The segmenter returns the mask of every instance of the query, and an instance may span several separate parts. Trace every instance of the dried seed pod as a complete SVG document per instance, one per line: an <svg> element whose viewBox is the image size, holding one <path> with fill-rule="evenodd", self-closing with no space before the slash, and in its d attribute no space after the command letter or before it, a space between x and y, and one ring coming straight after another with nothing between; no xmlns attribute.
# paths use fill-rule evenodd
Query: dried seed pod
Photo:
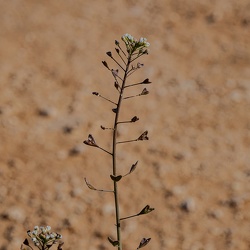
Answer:
<svg viewBox="0 0 250 250"><path fill-rule="evenodd" d="M148 131L146 131L142 133L137 140L149 140L148 135L147 137Z"/></svg>
<svg viewBox="0 0 250 250"><path fill-rule="evenodd" d="M137 214L139 215L146 214L151 212L155 209L153 208L152 208L148 205L147 205L140 211L141 212Z"/></svg>
<svg viewBox="0 0 250 250"><path fill-rule="evenodd" d="M138 62L137 64L137 68L140 68L144 66L144 64Z"/></svg>
<svg viewBox="0 0 250 250"><path fill-rule="evenodd" d="M102 61L103 65L107 68L109 69L109 67L106 61Z"/></svg>
<svg viewBox="0 0 250 250"><path fill-rule="evenodd" d="M131 122L135 122L139 120L140 119L136 116L134 116L131 120Z"/></svg>
<svg viewBox="0 0 250 250"><path fill-rule="evenodd" d="M92 135L90 134L89 133L88 139L83 142L85 144L91 146L98 147L98 146L95 141Z"/></svg>
<svg viewBox="0 0 250 250"><path fill-rule="evenodd" d="M114 77L117 77L118 75L119 70L117 68L116 70L112 69L111 71Z"/></svg>
<svg viewBox="0 0 250 250"><path fill-rule="evenodd" d="M152 238L143 238L140 243L138 247L136 248L139 249L147 245L151 239Z"/></svg>
<svg viewBox="0 0 250 250"><path fill-rule="evenodd" d="M111 179L116 182L120 181L122 179L122 175L114 176L115 175L110 175Z"/></svg>
<svg viewBox="0 0 250 250"><path fill-rule="evenodd" d="M145 95L149 94L149 91L145 88L144 88L141 93L140 95Z"/></svg>
<svg viewBox="0 0 250 250"><path fill-rule="evenodd" d="M147 77L142 83L143 84L150 84L151 83Z"/></svg>
<svg viewBox="0 0 250 250"><path fill-rule="evenodd" d="M120 87L118 83L116 82L114 82L114 85L117 90L119 90Z"/></svg>
<svg viewBox="0 0 250 250"><path fill-rule="evenodd" d="M110 237L108 237L108 241L114 246L118 246L119 245L119 241L115 240L114 240Z"/></svg>
<svg viewBox="0 0 250 250"><path fill-rule="evenodd" d="M110 51L108 52L105 53L110 57L112 57L112 53Z"/></svg>
<svg viewBox="0 0 250 250"><path fill-rule="evenodd" d="M88 183L86 178L84 178L86 184L89 189L94 190L98 190L96 188L92 186L89 182Z"/></svg>
<svg viewBox="0 0 250 250"><path fill-rule="evenodd" d="M129 174L131 174L136 168L138 161L135 161L137 162L133 164L130 169Z"/></svg>

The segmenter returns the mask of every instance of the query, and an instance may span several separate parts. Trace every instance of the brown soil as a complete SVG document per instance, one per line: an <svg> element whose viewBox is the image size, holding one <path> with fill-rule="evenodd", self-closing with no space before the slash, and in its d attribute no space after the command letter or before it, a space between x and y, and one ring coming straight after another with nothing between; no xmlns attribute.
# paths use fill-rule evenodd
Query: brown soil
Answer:
<svg viewBox="0 0 250 250"><path fill-rule="evenodd" d="M106 238L110 236L115 238L113 195L91 191L85 186L84 177L95 187L107 189L113 187L110 179L111 167L110 156L95 148L88 147L81 142L91 133L103 148L110 148L110 131L102 131L99 125L110 126L113 120L112 104L90 94L93 90L115 99L112 77L102 64L101 60L107 60L111 67L116 67L105 54L109 50L114 51L114 39L119 40L124 33L129 33L136 37L147 37L151 44L149 55L143 58L144 67L130 81L140 81L148 77L153 83L147 86L151 94L124 103L122 117L127 119L137 115L141 119L135 124L121 126L120 139L134 138L145 130L149 131L150 141L118 146L119 173L125 174L134 162L139 161L136 171L120 182L121 215L125 216L138 212L148 203L156 209L153 213L129 220L122 224L124 249L136 249L142 237L152 237L147 249L189 250L250 249L250 115L250 6L248 0L234 1L163 0L57 1L12 0L0 2L0 142L0 250L18 250L28 231L36 225L49 225L56 231L62 234L65 245L64 250L73 249L103 250L112 248ZM141 91L140 86L133 91Z"/></svg>

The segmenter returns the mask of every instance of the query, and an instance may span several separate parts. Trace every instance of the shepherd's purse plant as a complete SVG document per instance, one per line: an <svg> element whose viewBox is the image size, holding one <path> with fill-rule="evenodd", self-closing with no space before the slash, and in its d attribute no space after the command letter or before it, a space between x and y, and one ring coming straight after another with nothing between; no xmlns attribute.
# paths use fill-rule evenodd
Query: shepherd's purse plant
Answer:
<svg viewBox="0 0 250 250"><path fill-rule="evenodd" d="M109 97L104 96L98 92L92 92L92 94L112 104L114 106L111 110L114 114L113 126L110 128L100 125L102 130L108 130L112 132L111 149L106 149L99 145L92 134L89 134L87 138L84 142L86 145L97 148L103 151L111 157L112 167L110 175L110 179L112 183L112 187L110 190L98 189L85 178L85 182L88 188L95 191L106 193L113 193L114 200L116 237L115 239L108 237L108 240L111 245L121 250L123 249L121 223L126 220L152 212L155 209L146 203L136 214L121 216L120 213L120 202L119 183L123 178L127 177L134 172L139 162L137 161L133 163L125 175L121 175L118 171L118 167L120 163L117 159L117 153L119 149L119 144L123 144L127 143L145 141L149 140L148 131L146 130L135 138L128 138L125 140L119 140L119 128L121 124L128 124L137 122L140 118L135 115L125 120L120 120L120 112L122 107L123 101L128 101L129 99L148 95L150 91L144 86L151 83L149 79L146 78L139 82L129 82L129 77L135 72L143 67L143 63L138 62L138 59L148 54L148 48L150 45L145 37L138 40L129 34L125 34L120 38L124 44L123 47L119 41L115 40L115 57L111 51L109 51L105 54L116 64L116 69L111 68L106 61L102 61L102 63L110 72L114 80L114 87L117 92L116 101ZM49 233L51 227L47 226L48 227L35 227L33 231L28 231L28 236L32 239L34 246L42 250L47 250L57 243L57 249L61 250L63 242L59 244L57 240L61 238L61 235L54 233ZM138 244L134 249L139 249L145 246L150 242L151 238L146 237L142 237ZM132 88L139 85L142 86L141 92L131 95L127 95L126 91L128 88ZM27 239L22 243L31 249L33 249Z"/></svg>
<svg viewBox="0 0 250 250"><path fill-rule="evenodd" d="M119 41L115 41L116 48L115 49L118 59L116 59L110 51L106 53L118 67L118 69L111 69L106 61L102 61L103 65L110 71L114 79L114 86L118 92L116 101L111 100L109 97L102 96L99 92L93 92L93 95L100 97L113 104L114 120L112 129L112 147L111 151L105 149L98 145L94 139L93 135L89 134L88 139L84 141L85 144L91 146L96 147L104 151L112 157L112 173L110 176L113 186L113 190L101 190L96 188L85 179L85 181L88 187L93 190L103 192L112 192L114 195L115 215L116 239L108 238L109 242L114 246L118 246L118 250L122 250L122 241L121 224L123 220L146 214L154 210L155 209L146 204L137 214L124 217L120 217L119 188L119 182L133 172L137 166L138 162L133 163L127 174L121 175L117 170L117 153L119 144L148 140L148 131L146 130L136 138L132 139L129 138L123 141L118 140L119 124L136 123L139 119L136 115L127 120L120 120L120 113L123 101L132 98L142 96L149 94L149 91L144 87L141 92L134 95L130 95L126 96L126 89L139 85L146 85L151 83L148 78L147 78L140 82L132 83L128 83L128 78L136 71L145 66L141 63L136 61L142 56L148 54L148 48L150 44L148 43L146 38L141 38L137 40L129 34L124 34L121 39L125 44L126 50L123 49ZM151 238L142 238L137 248L138 249L147 245ZM100 127L104 130L109 129L103 126Z"/></svg>

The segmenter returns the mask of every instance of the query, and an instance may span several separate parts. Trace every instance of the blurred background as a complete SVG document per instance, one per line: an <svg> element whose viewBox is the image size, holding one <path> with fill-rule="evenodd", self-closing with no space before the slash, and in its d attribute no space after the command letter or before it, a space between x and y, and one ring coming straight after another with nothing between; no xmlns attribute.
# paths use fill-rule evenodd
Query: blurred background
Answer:
<svg viewBox="0 0 250 250"><path fill-rule="evenodd" d="M116 99L112 76L102 64L101 60L106 60L111 68L117 67L106 55L106 51L114 51L114 42L127 32L137 38L146 37L150 43L149 55L139 59L145 66L131 77L131 83L149 78L152 84L147 86L150 94L124 102L121 119L130 119L135 115L141 118L137 123L121 126L120 139L135 139L145 130L149 130L149 141L120 145L118 149L119 173L126 174L134 162L139 161L135 172L120 182L121 215L125 216L137 213L147 204L156 208L153 213L126 221L122 224L124 249L135 249L143 237L152 237L147 249L173 250L180 249L187 250L250 249L250 152L250 67L250 5L248 0L234 1L162 0L56 1L12 0L0 2L0 212L0 250L18 249L26 236L26 231L37 225L50 225L53 230L63 235L64 250L74 249L103 250L112 248L106 237L115 238L115 221L112 195L89 190L84 183L84 177L96 188L110 189L112 184L110 180L111 166L110 156L95 148L88 147L82 143L90 132L100 145L107 149L111 146L111 132L100 130L100 125L108 127L113 123L112 105L90 93L96 91L112 99ZM142 87L133 88L133 93L141 93Z"/></svg>

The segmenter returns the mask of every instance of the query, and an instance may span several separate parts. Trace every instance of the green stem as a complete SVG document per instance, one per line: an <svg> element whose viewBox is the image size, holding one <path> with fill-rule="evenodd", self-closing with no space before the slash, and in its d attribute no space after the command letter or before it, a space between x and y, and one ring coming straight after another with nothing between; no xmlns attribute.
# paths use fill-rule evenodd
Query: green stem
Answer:
<svg viewBox="0 0 250 250"><path fill-rule="evenodd" d="M120 93L119 98L117 105L117 109L114 122L113 139L113 149L112 153L113 167L113 174L115 177L117 172L116 161L116 154L117 134L117 130L118 120L119 116L123 93L126 81L129 68L131 61L131 55L129 55L123 79ZM115 206L116 218L117 238L118 243L119 241L118 250L122 250L121 230L120 221L119 207L118 190L117 182L115 180L114 183L114 194Z"/></svg>

